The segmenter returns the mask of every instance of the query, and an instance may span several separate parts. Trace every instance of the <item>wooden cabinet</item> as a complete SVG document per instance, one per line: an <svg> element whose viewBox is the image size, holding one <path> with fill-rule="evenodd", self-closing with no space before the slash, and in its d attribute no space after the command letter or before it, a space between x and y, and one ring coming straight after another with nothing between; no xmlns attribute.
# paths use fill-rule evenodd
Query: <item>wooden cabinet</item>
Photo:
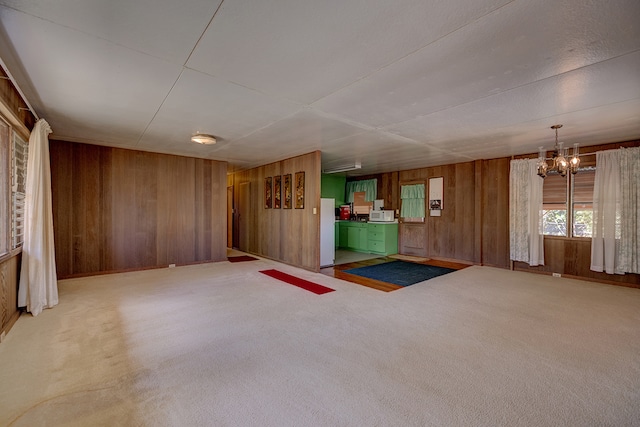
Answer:
<svg viewBox="0 0 640 427"><path fill-rule="evenodd" d="M386 255L398 253L398 224L380 224L344 221L338 223L339 247L355 251Z"/></svg>
<svg viewBox="0 0 640 427"><path fill-rule="evenodd" d="M17 306L18 282L18 271L21 257L21 253L20 253L0 262L0 336L7 333L15 323L20 315L20 311Z"/></svg>

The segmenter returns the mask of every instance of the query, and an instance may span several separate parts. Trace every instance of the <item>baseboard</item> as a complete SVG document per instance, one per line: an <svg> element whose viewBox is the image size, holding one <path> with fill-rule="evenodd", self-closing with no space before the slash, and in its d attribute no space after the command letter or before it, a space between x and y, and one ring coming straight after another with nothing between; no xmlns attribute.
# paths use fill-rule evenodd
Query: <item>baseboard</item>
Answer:
<svg viewBox="0 0 640 427"><path fill-rule="evenodd" d="M115 274L131 272L142 271L167 268L179 266L186 266L203 264L217 262L225 261L227 259L226 256L224 258L217 260L211 260L195 261L186 263L166 265L151 266L145 267L137 267L125 269L112 270L92 272L83 273L79 273L63 276L58 276L58 280L70 279L106 275Z"/></svg>
<svg viewBox="0 0 640 427"><path fill-rule="evenodd" d="M565 278L579 280L610 285L626 287L631 288L640 289L640 284L629 283L617 281L602 279L565 274L561 274L561 278ZM551 276L554 274L551 272L544 271L538 270L531 270L514 267L513 271L523 272Z"/></svg>
<svg viewBox="0 0 640 427"><path fill-rule="evenodd" d="M431 260L441 261L446 262L462 264L469 265L469 266L476 265L482 265L478 263L474 263L473 261L456 259L453 258L439 257L430 256L426 258L428 258Z"/></svg>

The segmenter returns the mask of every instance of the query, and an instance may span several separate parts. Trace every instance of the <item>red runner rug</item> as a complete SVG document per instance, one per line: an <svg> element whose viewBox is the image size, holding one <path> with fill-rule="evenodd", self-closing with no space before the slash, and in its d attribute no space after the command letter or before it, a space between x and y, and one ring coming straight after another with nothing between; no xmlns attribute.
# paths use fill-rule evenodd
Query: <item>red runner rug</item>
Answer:
<svg viewBox="0 0 640 427"><path fill-rule="evenodd" d="M236 262L250 261L257 260L257 258L245 255L241 255L243 256L238 256L228 257L228 261L233 263Z"/></svg>
<svg viewBox="0 0 640 427"><path fill-rule="evenodd" d="M263 270L259 272L261 273L309 291L319 295L334 291L334 289L329 288L288 274L274 269L269 270Z"/></svg>

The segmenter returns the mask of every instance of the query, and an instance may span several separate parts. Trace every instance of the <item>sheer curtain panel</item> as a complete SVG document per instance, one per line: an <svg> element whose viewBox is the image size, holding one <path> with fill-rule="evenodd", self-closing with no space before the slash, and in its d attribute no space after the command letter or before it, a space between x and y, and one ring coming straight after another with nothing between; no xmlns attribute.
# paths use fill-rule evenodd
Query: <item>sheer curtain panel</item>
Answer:
<svg viewBox="0 0 640 427"><path fill-rule="evenodd" d="M620 258L621 269L626 272L640 274L640 163L640 147L635 147L631 148L622 148L620 158L622 212L621 213L621 243Z"/></svg>
<svg viewBox="0 0 640 427"><path fill-rule="evenodd" d="M591 254L591 270L611 274L617 273L622 275L623 271L620 268L621 203L620 158L620 150L609 150L596 153L596 169L593 198L593 228Z"/></svg>
<svg viewBox="0 0 640 427"><path fill-rule="evenodd" d="M541 232L542 210L543 180L537 174L537 159L512 160L510 166L510 196L509 200L510 220L510 260L526 262L531 266L544 265L544 237Z"/></svg>
<svg viewBox="0 0 640 427"><path fill-rule="evenodd" d="M640 193L640 147L604 151L596 153L596 171L594 187L593 220L593 231L591 255L591 270L611 274L640 273Z"/></svg>
<svg viewBox="0 0 640 427"><path fill-rule="evenodd" d="M58 304L58 297L54 242L51 188L51 179L49 154L48 135L51 131L50 125L43 119L39 119L36 123L29 139L29 154L27 168L25 211L25 226L24 241L22 249L22 262L18 298L18 306L25 307L36 317L43 309L53 307Z"/></svg>

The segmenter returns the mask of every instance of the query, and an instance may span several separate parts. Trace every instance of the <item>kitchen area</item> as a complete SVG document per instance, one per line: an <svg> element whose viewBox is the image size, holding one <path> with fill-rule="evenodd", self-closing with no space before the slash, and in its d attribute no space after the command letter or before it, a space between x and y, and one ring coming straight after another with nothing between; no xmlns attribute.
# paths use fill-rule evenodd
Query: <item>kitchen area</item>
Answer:
<svg viewBox="0 0 640 427"><path fill-rule="evenodd" d="M367 188L348 188L345 177L322 175L321 224L321 267L336 265L391 255L398 253L398 213L394 210L384 209L384 199L371 199L374 193ZM375 182L369 185L375 189Z"/></svg>

